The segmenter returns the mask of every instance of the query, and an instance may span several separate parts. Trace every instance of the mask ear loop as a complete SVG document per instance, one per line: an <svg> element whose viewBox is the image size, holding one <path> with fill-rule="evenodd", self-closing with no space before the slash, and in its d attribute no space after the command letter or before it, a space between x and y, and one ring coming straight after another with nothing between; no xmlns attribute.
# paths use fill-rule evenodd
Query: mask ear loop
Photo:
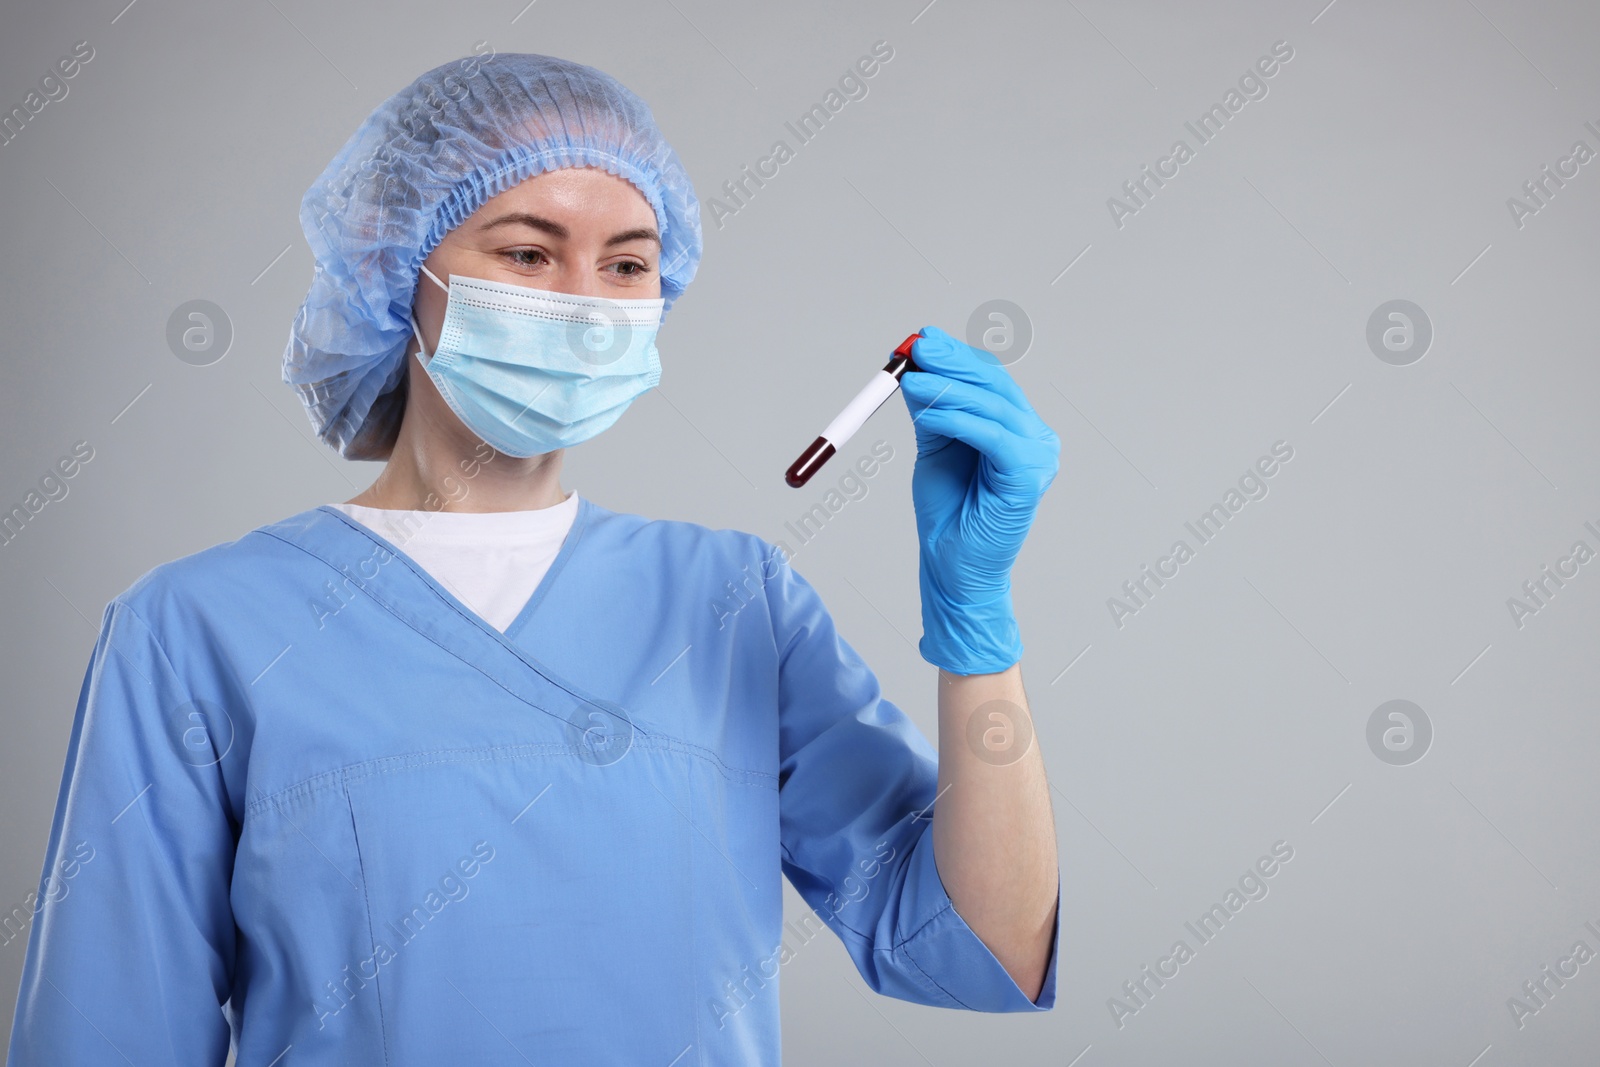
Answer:
<svg viewBox="0 0 1600 1067"><path fill-rule="evenodd" d="M414 310L408 310L408 317L413 330L413 334L417 341L418 347L417 357L422 366L426 368L432 357L425 358L425 354L421 332L414 314ZM449 287L438 279L425 265L419 264L420 270L449 296Z"/></svg>

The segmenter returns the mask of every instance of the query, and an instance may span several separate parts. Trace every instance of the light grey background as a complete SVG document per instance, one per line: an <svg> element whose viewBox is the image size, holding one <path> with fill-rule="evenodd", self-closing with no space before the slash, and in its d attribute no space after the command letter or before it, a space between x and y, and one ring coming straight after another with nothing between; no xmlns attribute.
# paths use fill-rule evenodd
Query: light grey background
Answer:
<svg viewBox="0 0 1600 1067"><path fill-rule="evenodd" d="M192 0L109 0L0 15L0 108L10 109L81 39L96 55L0 155L4 249L0 502L9 509L81 438L96 456L0 556L6 723L0 754L0 899L8 909L36 886L78 690L102 606L151 567L365 487L379 467L344 462L316 443L278 364L311 269L296 215L300 195L368 111L423 70L472 50L551 52L609 70L650 102L706 203L705 261L660 335L665 379L610 432L568 454L566 485L609 507L780 537L844 472L838 460L802 492L784 487L781 472L896 342L926 322L958 332L983 300L1014 300L1032 319L1033 348L1011 369L1063 442L1063 470L1045 500L1015 578L1030 695L1053 785L1064 878L1058 1007L1030 1017L941 1011L872 996L833 939L815 941L782 970L786 1055L793 1064L1593 1064L1600 1052L1600 960L1589 963L1519 1030L1506 1001L1600 922L1600 719L1595 698L1600 562L1590 563L1519 629L1505 602L1600 523L1595 322L1600 161L1589 164L1519 229L1505 201L1581 139L1600 151L1599 11L1591 3L1470 0L978 4L954 0L761 6L696 0L201 4ZM909 421L896 398L844 452L850 459L884 438L896 457L794 558L898 704L934 737L934 670L920 660ZM895 55L825 129L719 229L708 202L881 38ZM1295 457L1121 629L1106 603L1280 439ZM1295 850L1269 886L1119 1029L1106 1002L1159 957L1277 840ZM1120 230L1106 204L1281 39L1295 57ZM181 363L164 340L172 309L201 297L222 306L235 329L230 352L211 367ZM1390 366L1366 346L1368 315L1396 297L1422 306L1436 335L1419 363ZM1368 749L1367 718L1395 697L1417 702L1435 728L1425 759L1394 767ZM8 1031L24 951L21 938L0 949L0 1025Z"/></svg>

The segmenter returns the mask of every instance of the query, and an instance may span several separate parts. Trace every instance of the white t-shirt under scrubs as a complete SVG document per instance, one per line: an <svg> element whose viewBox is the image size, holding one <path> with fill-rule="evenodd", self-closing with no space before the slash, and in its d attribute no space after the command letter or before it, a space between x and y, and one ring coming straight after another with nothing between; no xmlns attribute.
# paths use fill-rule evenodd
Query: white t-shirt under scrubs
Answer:
<svg viewBox="0 0 1600 1067"><path fill-rule="evenodd" d="M574 490L559 504L538 510L478 513L380 509L344 503L330 505L393 543L446 589L496 629L504 632L526 605L556 557L578 511L578 497Z"/></svg>

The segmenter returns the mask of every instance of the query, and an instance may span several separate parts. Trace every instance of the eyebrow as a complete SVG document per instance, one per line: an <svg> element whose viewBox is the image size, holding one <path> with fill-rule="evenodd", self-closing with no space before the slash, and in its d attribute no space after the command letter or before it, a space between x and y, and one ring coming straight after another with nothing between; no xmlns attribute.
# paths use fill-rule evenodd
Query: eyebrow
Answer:
<svg viewBox="0 0 1600 1067"><path fill-rule="evenodd" d="M521 224L541 231L555 238L564 240L570 237L570 231L560 223L526 212L513 212L498 217L485 223L479 228L481 232L503 225ZM655 242L659 247L662 243L658 232L652 227L640 227L616 233L605 242L606 247L622 244L641 239Z"/></svg>

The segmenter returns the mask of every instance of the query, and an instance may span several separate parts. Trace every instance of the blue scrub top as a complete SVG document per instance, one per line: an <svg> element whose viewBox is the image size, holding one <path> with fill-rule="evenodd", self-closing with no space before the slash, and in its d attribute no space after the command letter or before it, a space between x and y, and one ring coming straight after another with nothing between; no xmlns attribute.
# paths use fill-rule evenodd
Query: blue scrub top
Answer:
<svg viewBox="0 0 1600 1067"><path fill-rule="evenodd" d="M473 613L391 543L330 507L319 507L152 570L107 606L76 710L10 1041L11 1067L122 1063L218 1067L234 1042L239 1067L464 1063L777 1064L781 965L825 926L837 934L872 990L922 1004L993 1012L1046 1010L1055 1004L1056 946L1040 997L1032 1003L952 907L933 862L936 752L837 632L817 593L770 543L750 534L618 513L585 500L543 583L504 634ZM784 923L780 875L786 876L813 910Z"/></svg>

